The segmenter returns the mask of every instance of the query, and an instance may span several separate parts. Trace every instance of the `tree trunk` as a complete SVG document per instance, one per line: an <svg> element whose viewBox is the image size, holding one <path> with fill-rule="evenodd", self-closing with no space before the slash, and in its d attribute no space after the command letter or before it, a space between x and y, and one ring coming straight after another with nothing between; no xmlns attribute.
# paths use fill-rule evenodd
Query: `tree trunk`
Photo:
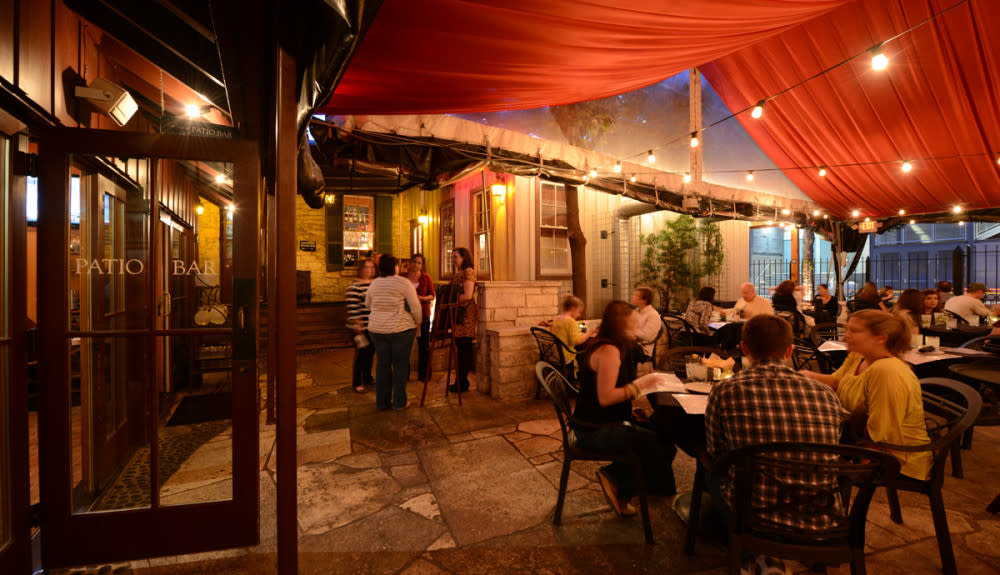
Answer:
<svg viewBox="0 0 1000 575"><path fill-rule="evenodd" d="M585 249L587 241L581 228L579 212L579 186L566 185L566 195L568 238L569 239L572 271L573 294L586 302L587 298L587 275Z"/></svg>

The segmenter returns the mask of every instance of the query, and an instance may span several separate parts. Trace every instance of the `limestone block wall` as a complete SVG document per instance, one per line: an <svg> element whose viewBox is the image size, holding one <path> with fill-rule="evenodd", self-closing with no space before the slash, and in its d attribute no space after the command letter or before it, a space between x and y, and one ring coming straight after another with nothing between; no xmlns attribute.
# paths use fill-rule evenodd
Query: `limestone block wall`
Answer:
<svg viewBox="0 0 1000 575"><path fill-rule="evenodd" d="M477 283L479 314L479 327L476 377L477 389L499 399L515 399L534 395L534 365L537 360L537 349L527 328L557 315L562 283L558 281L490 281Z"/></svg>

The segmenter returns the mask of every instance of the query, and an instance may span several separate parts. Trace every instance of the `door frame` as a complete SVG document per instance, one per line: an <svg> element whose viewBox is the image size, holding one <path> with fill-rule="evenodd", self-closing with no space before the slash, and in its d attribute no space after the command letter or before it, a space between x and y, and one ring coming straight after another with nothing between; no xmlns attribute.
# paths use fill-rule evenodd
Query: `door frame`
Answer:
<svg viewBox="0 0 1000 575"><path fill-rule="evenodd" d="M42 564L47 568L110 562L254 545L259 537L258 422L256 344L258 253L258 188L260 181L258 145L251 141L148 134L71 128L49 128L39 131L40 188L39 217L39 299L47 304L39 307L39 346L47 361L40 362L41 381L39 435L42 511ZM234 217L234 237L245 238L233 263L232 383L233 471L232 500L165 507L159 506L156 453L157 424L156 393L153 389L150 411L150 445L155 457L151 465L151 504L149 508L82 514L73 514L68 352L71 333L68 327L68 195L70 154L231 162L233 166L233 195L241 210ZM133 333L155 340L159 336L199 335L204 332L196 329L161 330L154 324ZM158 222L158 202L150 193L150 217L155 226ZM158 240L155 233L150 235L149 258L156 258ZM155 386L154 366L150 366L150 387ZM146 267L153 273L152 260Z"/></svg>

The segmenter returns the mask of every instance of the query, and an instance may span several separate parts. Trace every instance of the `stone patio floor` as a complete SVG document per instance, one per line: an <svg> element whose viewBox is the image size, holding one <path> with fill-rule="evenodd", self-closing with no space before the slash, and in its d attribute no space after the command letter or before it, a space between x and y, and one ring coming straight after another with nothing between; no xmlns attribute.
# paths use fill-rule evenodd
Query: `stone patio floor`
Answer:
<svg viewBox="0 0 1000 575"><path fill-rule="evenodd" d="M700 538L694 557L685 556L681 549L684 527L672 509L673 496L650 498L655 545L644 545L639 517L619 519L608 506L594 477L599 464L575 461L561 527L551 525L561 462L561 440L553 409L547 399L504 404L475 392L464 394L461 408L455 395L444 398L443 382L430 387L426 407L418 407L421 384L412 380L408 388L410 408L400 412L375 412L373 393L355 394L350 386L351 349L300 356L298 382L299 572L303 574L373 574L438 575L445 574L726 573L724 545ZM963 452L966 477L945 479L945 499L959 570L964 575L1000 573L1000 516L988 514L984 507L1000 490L1000 428L977 429L972 451ZM151 575L218 573L276 573L274 425L261 425L261 544L251 548L139 561L113 569ZM871 574L940 574L940 563L927 501L916 494L901 493L905 525L894 525L889 519L884 493L880 491L869 514L867 566ZM680 453L674 465L679 491L690 490L694 462ZM194 487L212 493L212 482L193 472ZM826 568L829 574L849 574L845 565ZM803 564L791 563L795 573L809 572Z"/></svg>

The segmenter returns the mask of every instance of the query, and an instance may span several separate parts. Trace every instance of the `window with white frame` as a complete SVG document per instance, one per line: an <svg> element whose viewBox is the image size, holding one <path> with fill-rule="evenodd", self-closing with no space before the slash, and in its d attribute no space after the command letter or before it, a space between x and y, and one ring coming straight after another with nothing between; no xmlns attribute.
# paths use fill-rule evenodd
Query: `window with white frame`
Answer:
<svg viewBox="0 0 1000 575"><path fill-rule="evenodd" d="M489 246L490 206L491 199L489 194L482 190L473 194L472 202L474 242L473 249L473 256L478 274L487 274L491 268L489 260L490 254Z"/></svg>
<svg viewBox="0 0 1000 575"><path fill-rule="evenodd" d="M563 184L540 180L539 189L539 206L538 267L540 276L565 276L571 274L571 261L568 236L566 190Z"/></svg>

